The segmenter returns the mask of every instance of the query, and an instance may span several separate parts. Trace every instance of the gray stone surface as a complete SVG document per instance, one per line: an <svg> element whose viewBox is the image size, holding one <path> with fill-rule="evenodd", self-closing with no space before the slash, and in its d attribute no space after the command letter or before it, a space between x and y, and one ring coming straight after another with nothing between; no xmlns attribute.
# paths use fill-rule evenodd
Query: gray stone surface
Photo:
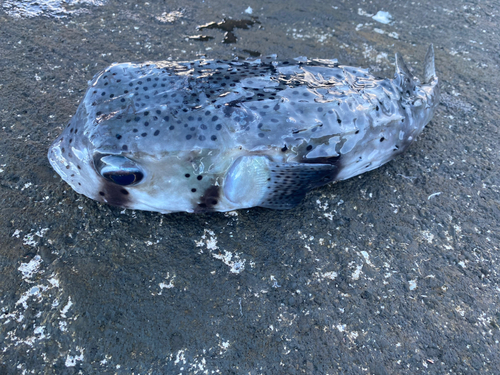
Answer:
<svg viewBox="0 0 500 375"><path fill-rule="evenodd" d="M280 2L171 1L127 2L113 1L50 2L29 18L20 1L4 1L0 13L0 192L0 374L93 374L301 374L444 374L499 373L499 213L499 27L500 5L494 1L294 1ZM399 50L419 75L428 44L435 43L437 70L442 83L442 102L433 121L406 154L379 169L356 178L312 191L301 205L292 211L253 209L224 214L198 215L123 211L77 195L52 171L46 158L47 147L74 113L92 75L113 62L215 57L249 56L250 51L287 57L338 58L341 63L369 67L379 75L393 75L394 53ZM201 32L215 38L204 42L186 38L200 33L195 26L229 17L249 20L248 6L259 22L248 29L235 29L236 44L223 44L223 31L207 28ZM392 15L392 23L384 24L370 17L382 9Z"/></svg>

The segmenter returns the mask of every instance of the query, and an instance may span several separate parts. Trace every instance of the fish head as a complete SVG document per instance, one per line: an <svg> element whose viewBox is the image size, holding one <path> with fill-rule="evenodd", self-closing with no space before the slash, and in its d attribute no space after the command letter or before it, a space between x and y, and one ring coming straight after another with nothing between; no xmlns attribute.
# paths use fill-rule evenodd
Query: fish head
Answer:
<svg viewBox="0 0 500 375"><path fill-rule="evenodd" d="M88 111L84 100L71 121L62 133L51 146L48 153L48 158L54 170L77 192L97 201L125 208L162 212L193 211L197 205L196 198L215 183L206 176L206 164L218 154L217 150L197 148L186 150L182 148L182 142L161 142L154 136L155 131L146 130L141 133L132 131L121 134L123 129L129 127L128 116L107 118L96 124L96 114Z"/></svg>

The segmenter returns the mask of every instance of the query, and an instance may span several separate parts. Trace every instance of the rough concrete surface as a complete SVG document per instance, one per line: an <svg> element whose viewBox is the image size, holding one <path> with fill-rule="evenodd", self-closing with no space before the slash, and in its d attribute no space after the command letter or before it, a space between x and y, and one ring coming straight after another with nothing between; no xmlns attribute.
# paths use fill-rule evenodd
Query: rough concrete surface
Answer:
<svg viewBox="0 0 500 375"><path fill-rule="evenodd" d="M3 1L0 11L0 293L0 374L19 374L469 374L500 373L499 184L499 3L493 0L391 1L345 1L229 2L218 0L192 1ZM395 51L401 53L418 76L428 44L435 43L437 71L442 83L442 101L434 118L407 153L373 172L311 192L295 210L277 211L256 208L223 214L161 214L123 210L94 202L73 192L50 167L46 155L48 147L75 111L92 75L114 62L228 57L275 53L282 57L338 58L340 63L368 67L384 77L393 75ZM248 28L234 28L232 43L223 43L225 30L196 27L225 19L258 21ZM388 11L393 19L373 16L379 11ZM187 37L201 35L214 37L195 40Z"/></svg>

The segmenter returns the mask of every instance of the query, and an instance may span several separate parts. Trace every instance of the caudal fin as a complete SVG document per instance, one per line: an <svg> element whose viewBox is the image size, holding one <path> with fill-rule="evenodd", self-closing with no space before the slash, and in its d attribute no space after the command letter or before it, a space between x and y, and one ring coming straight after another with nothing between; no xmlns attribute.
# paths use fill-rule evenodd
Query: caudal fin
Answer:
<svg viewBox="0 0 500 375"><path fill-rule="evenodd" d="M433 44L431 44L428 49L424 62L424 83L429 84L432 79L436 77L434 58L434 53Z"/></svg>

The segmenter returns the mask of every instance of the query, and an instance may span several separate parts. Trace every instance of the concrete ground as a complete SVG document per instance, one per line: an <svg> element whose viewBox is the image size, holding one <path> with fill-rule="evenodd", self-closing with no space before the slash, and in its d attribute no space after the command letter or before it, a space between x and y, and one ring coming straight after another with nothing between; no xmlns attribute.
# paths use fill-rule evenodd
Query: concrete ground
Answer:
<svg viewBox="0 0 500 375"><path fill-rule="evenodd" d="M237 1L74 1L3 1L0 13L0 374L472 374L499 373L500 352L499 159L499 3L492 0L395 1ZM442 101L434 118L407 153L373 172L311 192L295 210L283 211L256 209L202 215L137 212L105 206L73 192L51 168L46 157L47 148L75 111L93 75L113 62L230 57L277 53L281 57L337 58L341 64L369 67L379 75L393 76L394 53L399 51L419 76L428 44L435 43L437 72L442 83ZM225 19L257 21L248 28L235 28L224 44L224 29L197 30L197 26ZM392 21L374 17L379 10L391 13ZM211 38L189 39L200 34Z"/></svg>

